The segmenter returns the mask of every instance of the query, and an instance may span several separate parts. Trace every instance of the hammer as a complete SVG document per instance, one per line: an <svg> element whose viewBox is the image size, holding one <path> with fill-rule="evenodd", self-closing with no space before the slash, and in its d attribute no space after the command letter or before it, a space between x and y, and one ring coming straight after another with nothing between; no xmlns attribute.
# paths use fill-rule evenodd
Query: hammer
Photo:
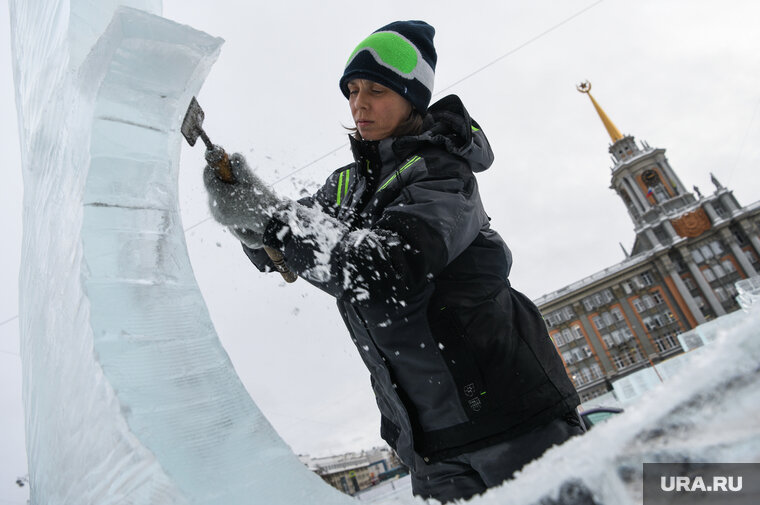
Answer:
<svg viewBox="0 0 760 505"><path fill-rule="evenodd" d="M199 136L202 139L208 150L213 150L214 146L203 129L202 125L205 115L195 97L193 97L183 120L181 128L181 132L191 147L194 146ZM285 281L289 283L295 282L298 277L296 273L292 272L285 262L284 258L281 252L268 246L263 246L266 252ZM224 150L222 156L215 160L213 166L221 180L230 184L235 181L231 170L229 157Z"/></svg>

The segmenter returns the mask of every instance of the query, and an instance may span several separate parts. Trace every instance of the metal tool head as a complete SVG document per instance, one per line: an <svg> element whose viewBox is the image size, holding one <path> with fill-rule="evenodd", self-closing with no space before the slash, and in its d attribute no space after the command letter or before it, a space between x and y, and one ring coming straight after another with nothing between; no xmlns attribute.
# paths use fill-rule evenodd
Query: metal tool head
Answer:
<svg viewBox="0 0 760 505"><path fill-rule="evenodd" d="M181 128L181 132L191 146L194 146L198 138L203 132L202 126L205 116L205 115L195 97L193 97L183 120Z"/></svg>

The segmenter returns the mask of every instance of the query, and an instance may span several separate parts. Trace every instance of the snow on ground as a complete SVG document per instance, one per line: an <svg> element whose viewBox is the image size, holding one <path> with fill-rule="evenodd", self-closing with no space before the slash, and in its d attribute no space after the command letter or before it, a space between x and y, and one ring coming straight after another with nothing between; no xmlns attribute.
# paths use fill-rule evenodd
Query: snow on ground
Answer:
<svg viewBox="0 0 760 505"><path fill-rule="evenodd" d="M718 337L701 352L693 354L677 374L626 408L625 412L597 425L587 433L547 452L544 456L525 467L514 479L467 502L476 505L624 505L642 503L643 463L749 463L760 462L760 371L760 305L709 323ZM361 502L389 505L423 503L410 496L411 487L395 482L362 495Z"/></svg>

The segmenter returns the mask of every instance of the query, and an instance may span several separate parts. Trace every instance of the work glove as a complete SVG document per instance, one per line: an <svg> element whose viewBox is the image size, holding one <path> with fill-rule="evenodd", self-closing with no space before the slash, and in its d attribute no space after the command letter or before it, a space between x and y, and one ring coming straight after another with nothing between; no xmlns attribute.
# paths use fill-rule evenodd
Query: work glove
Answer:
<svg viewBox="0 0 760 505"><path fill-rule="evenodd" d="M251 230L238 228L234 226L231 226L227 228L233 236L248 247L252 249L259 249L264 247L262 234L249 231Z"/></svg>
<svg viewBox="0 0 760 505"><path fill-rule="evenodd" d="M262 247L263 232L276 209L283 203L272 190L251 171L242 155L237 153L230 156L230 166L233 180L229 182L222 180L214 167L225 153L219 146L206 152L207 165L204 171L204 184L208 193L210 213L217 222L228 227L231 233L249 247L254 248Z"/></svg>

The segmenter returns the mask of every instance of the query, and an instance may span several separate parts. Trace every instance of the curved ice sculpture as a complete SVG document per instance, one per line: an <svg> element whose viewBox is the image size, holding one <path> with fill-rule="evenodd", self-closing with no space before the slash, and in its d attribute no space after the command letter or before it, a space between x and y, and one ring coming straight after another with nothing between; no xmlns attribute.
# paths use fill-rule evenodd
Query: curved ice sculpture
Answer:
<svg viewBox="0 0 760 505"><path fill-rule="evenodd" d="M25 410L32 500L34 504L149 504L338 503L350 500L307 470L279 437L245 391L215 333L189 264L177 202L177 173L181 138L179 125L192 95L196 93L219 52L221 40L146 12L101 1L12 2L14 66L21 131L25 183L21 315ZM140 7L160 11L160 2L133 2ZM40 32L36 40L25 35Z"/></svg>

